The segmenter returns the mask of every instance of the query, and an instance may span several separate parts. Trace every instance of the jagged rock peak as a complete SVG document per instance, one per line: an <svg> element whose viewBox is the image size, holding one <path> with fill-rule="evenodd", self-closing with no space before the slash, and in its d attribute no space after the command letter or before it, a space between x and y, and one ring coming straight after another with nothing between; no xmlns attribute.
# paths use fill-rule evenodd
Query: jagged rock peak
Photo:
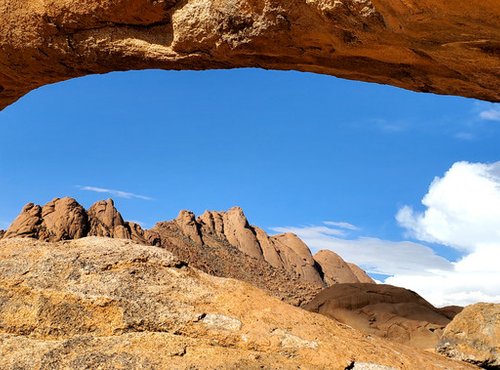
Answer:
<svg viewBox="0 0 500 370"><path fill-rule="evenodd" d="M96 236L121 238L126 239L131 239L131 234L130 229L123 219L121 215L115 207L112 199L98 201L89 208L88 213L90 224L90 228L89 235Z"/></svg>
<svg viewBox="0 0 500 370"><path fill-rule="evenodd" d="M181 210L175 220L176 223L184 235L185 235L198 245L202 245L203 241L199 230L200 226L196 220L195 214L193 212L186 210Z"/></svg>
<svg viewBox="0 0 500 370"><path fill-rule="evenodd" d="M197 220L201 226L202 235L212 235L227 241L247 255L259 259L263 259L275 268L282 268L296 275L306 282L319 286L325 286L316 264L307 245L294 234L288 233L270 236L263 230L250 224L242 209L238 207L232 207L227 212L213 211L205 211Z"/></svg>
<svg viewBox="0 0 500 370"><path fill-rule="evenodd" d="M305 280L314 284L324 285L325 284L321 276L320 270L314 260L310 250L306 244L296 235L292 233L285 233L276 235L269 237L278 252L283 262L284 267L289 270L293 271Z"/></svg>

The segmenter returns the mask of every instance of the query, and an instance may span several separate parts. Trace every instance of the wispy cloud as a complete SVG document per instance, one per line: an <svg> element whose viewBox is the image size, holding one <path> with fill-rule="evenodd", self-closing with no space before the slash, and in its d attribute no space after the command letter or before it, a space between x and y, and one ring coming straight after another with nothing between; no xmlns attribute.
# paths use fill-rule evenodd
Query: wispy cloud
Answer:
<svg viewBox="0 0 500 370"><path fill-rule="evenodd" d="M344 229L355 231L360 229L356 226L350 223L346 222L328 221L324 221L323 223L328 226L339 227L343 229Z"/></svg>
<svg viewBox="0 0 500 370"><path fill-rule="evenodd" d="M499 121L500 123L500 105L498 104L490 104L488 108L484 109L479 112L479 116L482 120L495 121Z"/></svg>
<svg viewBox="0 0 500 370"><path fill-rule="evenodd" d="M151 197L137 194L120 190L103 188L99 187L91 186L82 186L78 185L77 187L81 190L99 193L108 194L115 197L129 199L154 200Z"/></svg>
<svg viewBox="0 0 500 370"><path fill-rule="evenodd" d="M356 263L371 273L386 275L421 273L435 269L448 270L452 268L451 263L445 259L435 254L432 249L422 244L406 241L395 242L371 237L361 237L354 239L348 239L344 237L339 237L339 230L323 226L306 226L302 227L274 227L270 229L279 232L292 232L296 234L314 251L325 249L334 251L347 261Z"/></svg>

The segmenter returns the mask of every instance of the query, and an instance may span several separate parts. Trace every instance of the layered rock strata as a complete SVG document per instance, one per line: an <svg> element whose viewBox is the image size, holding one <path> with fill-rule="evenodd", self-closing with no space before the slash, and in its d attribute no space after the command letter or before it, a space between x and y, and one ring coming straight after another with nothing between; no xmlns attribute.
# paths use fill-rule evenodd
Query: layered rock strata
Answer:
<svg viewBox="0 0 500 370"><path fill-rule="evenodd" d="M367 368L390 369L471 369L475 367L439 356L364 335L353 329L322 316L296 308L270 297L260 290L241 281L214 277L188 266L164 249L138 245L128 240L91 237L77 240L49 243L26 239L0 239L0 367L5 370L52 369L171 369L348 369Z"/></svg>
<svg viewBox="0 0 500 370"><path fill-rule="evenodd" d="M43 85L90 74L149 68L194 70L248 67L315 72L345 78L393 85L411 90L464 96L493 101L500 101L500 75L498 69L500 42L498 23L500 16L500 3L496 0L451 1L447 0L317 0L295 1L243 0L236 1L194 0L181 1L173 0L106 0L96 1L54 0L46 1L0 0L0 110L28 92Z"/></svg>

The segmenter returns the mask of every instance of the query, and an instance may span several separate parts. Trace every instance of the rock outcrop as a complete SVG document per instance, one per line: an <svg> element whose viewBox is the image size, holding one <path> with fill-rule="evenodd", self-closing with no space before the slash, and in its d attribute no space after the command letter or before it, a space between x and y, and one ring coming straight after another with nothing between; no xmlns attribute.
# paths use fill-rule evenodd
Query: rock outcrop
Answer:
<svg viewBox="0 0 500 370"><path fill-rule="evenodd" d="M438 352L454 359L468 362L487 369L500 369L500 304L484 303L478 303L466 307L458 314L454 318L446 327L442 337L436 348Z"/></svg>
<svg viewBox="0 0 500 370"><path fill-rule="evenodd" d="M32 237L40 240L51 241L56 241L70 239L77 239L87 235L89 227L87 214L84 208L73 199L69 198L56 198L42 207L31 203L26 205L5 234L6 238L17 236Z"/></svg>
<svg viewBox="0 0 500 370"><path fill-rule="evenodd" d="M43 207L32 204L26 206L5 234L5 238L22 237L29 237L45 241L55 241L75 239L90 236L130 239L142 244L159 246L166 249L196 268L216 276L234 278L248 282L289 303L296 305L302 305L309 301L322 289L328 285L323 278L322 269L314 259L308 247L295 235L291 233L269 236L261 229L250 225L241 208L235 206L226 212L207 211L197 218L191 211L181 211L175 220L159 223L149 230L143 230L139 225L124 221L111 199L95 203L87 211L72 198L56 198Z"/></svg>
<svg viewBox="0 0 500 370"><path fill-rule="evenodd" d="M287 271L295 275L305 282L320 287L325 287L324 282L309 249L296 235L288 233L273 236L269 236L261 229L250 225L242 209L238 207L234 207L226 212L207 211L197 218L191 211L181 211L174 222L157 224L151 231L162 234L162 228L166 237L172 239L167 235L171 230L176 228L185 238L198 247L205 245L212 247L224 245L230 245L249 257L265 262L275 268Z"/></svg>
<svg viewBox="0 0 500 370"><path fill-rule="evenodd" d="M116 238L131 239L131 231L129 225L125 223L121 215L114 206L113 200L109 199L107 200L99 201L90 207L88 211L88 215L90 227L88 235L97 236Z"/></svg>
<svg viewBox="0 0 500 370"><path fill-rule="evenodd" d="M416 293L403 288L380 284L358 284L336 284L322 291L310 302L303 307L308 310L319 313L349 325L368 334L372 334L398 342L425 349L431 349L435 347L445 326L449 323L450 319Z"/></svg>
<svg viewBox="0 0 500 370"><path fill-rule="evenodd" d="M237 2L205 0L159 0L104 0L98 1L52 0L48 1L0 0L0 110L28 92L40 86L84 75L122 70L154 68L169 69L195 69L254 67L269 69L309 71L351 79L395 85L411 90L464 96L494 101L500 101L498 64L500 41L498 30L500 3L496 0L451 1L447 0L319 0L295 1L241 0Z"/></svg>
<svg viewBox="0 0 500 370"><path fill-rule="evenodd" d="M171 252L194 267L212 275L220 277L229 277L244 281L264 290L270 294L294 305L300 305L311 300L325 285L320 281L314 284L306 280L294 270L288 270L281 265L271 265L264 257L264 253L259 254L259 257L253 257L243 252L238 246L230 243L223 232L224 223L220 223L219 233L201 222L201 216L197 219L193 217L186 218L187 211L182 211L177 219L167 222L160 222L147 232L151 239L152 235L156 240L155 244ZM235 240L241 240L241 235L234 235L234 230L229 229ZM250 231L248 223L240 225L246 225L245 230ZM222 212L217 212L218 217L222 220ZM269 241L269 237L265 234L266 238L261 240Z"/></svg>
<svg viewBox="0 0 500 370"><path fill-rule="evenodd" d="M353 264L345 262L339 255L329 250L321 250L314 255L314 259L319 265L323 273L323 278L327 285L330 286L339 283L376 283L364 271L357 266Z"/></svg>
<svg viewBox="0 0 500 370"><path fill-rule="evenodd" d="M23 237L28 237L46 241L56 241L78 239L87 236L98 236L129 239L133 238L138 241L145 240L143 230L136 224L125 222L120 213L116 210L113 200L100 201L96 203L87 211L74 199L67 197L63 198L55 198L42 207L31 203L27 204L5 233L4 238Z"/></svg>
<svg viewBox="0 0 500 370"><path fill-rule="evenodd" d="M353 329L322 316L293 307L268 296L262 291L241 281L213 277L190 267L164 249L138 245L126 240L91 237L72 241L47 243L29 239L0 239L0 368L5 370L36 369L200 369L296 369L474 369L471 365L459 363L440 356L364 335Z"/></svg>

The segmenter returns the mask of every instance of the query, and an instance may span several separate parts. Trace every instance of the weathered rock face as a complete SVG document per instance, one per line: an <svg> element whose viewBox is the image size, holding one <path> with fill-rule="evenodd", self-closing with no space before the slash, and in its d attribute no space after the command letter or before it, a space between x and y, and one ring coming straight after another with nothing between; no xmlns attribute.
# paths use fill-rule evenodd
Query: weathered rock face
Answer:
<svg viewBox="0 0 500 370"><path fill-rule="evenodd" d="M310 302L303 307L313 312L317 312L351 326L368 334L372 334L398 342L411 345L420 348L431 349L435 347L445 327L451 320L414 292L402 288L380 284L358 284L336 284L322 291Z"/></svg>
<svg viewBox="0 0 500 370"><path fill-rule="evenodd" d="M323 279L327 284L329 286L339 283L375 283L365 272L356 265L347 263L337 254L329 250L321 250L314 255L314 259L320 266L324 275Z"/></svg>
<svg viewBox="0 0 500 370"><path fill-rule="evenodd" d="M88 234L88 218L85 209L73 199L69 198L56 198L42 207L31 203L25 206L20 214L6 232L5 237L22 236L30 237L48 241L55 241L80 238Z"/></svg>
<svg viewBox="0 0 500 370"><path fill-rule="evenodd" d="M0 245L0 368L5 370L24 369L105 369L127 368L140 369L188 368L219 369L289 369L293 368L310 369L471 369L475 367L404 346L363 335L357 331L327 318L280 302L252 286L237 280L217 278L188 267L163 248L136 245L131 241L93 237L56 243L45 243L30 239L1 239Z"/></svg>
<svg viewBox="0 0 500 370"><path fill-rule="evenodd" d="M494 101L500 101L498 65L500 42L497 23L500 16L500 3L496 0L451 1L447 0L321 0L293 1L245 0L236 1L194 0L181 1L173 0L103 0L99 1L51 0L42 2L18 0L0 0L0 109L37 87L79 76L121 70L154 68L173 69L197 69L247 67L318 72L345 78L389 84L413 90L466 96Z"/></svg>
<svg viewBox="0 0 500 370"><path fill-rule="evenodd" d="M107 200L99 201L90 207L88 211L88 216L90 225L90 229L88 235L96 236L122 238L125 239L131 239L131 234L130 229L123 219L120 213L116 210L113 200L109 199Z"/></svg>
<svg viewBox="0 0 500 370"><path fill-rule="evenodd" d="M454 359L464 361L489 369L500 369L500 304L479 303L465 307L461 313L457 314L451 322L446 328L440 341L436 347L437 351Z"/></svg>

